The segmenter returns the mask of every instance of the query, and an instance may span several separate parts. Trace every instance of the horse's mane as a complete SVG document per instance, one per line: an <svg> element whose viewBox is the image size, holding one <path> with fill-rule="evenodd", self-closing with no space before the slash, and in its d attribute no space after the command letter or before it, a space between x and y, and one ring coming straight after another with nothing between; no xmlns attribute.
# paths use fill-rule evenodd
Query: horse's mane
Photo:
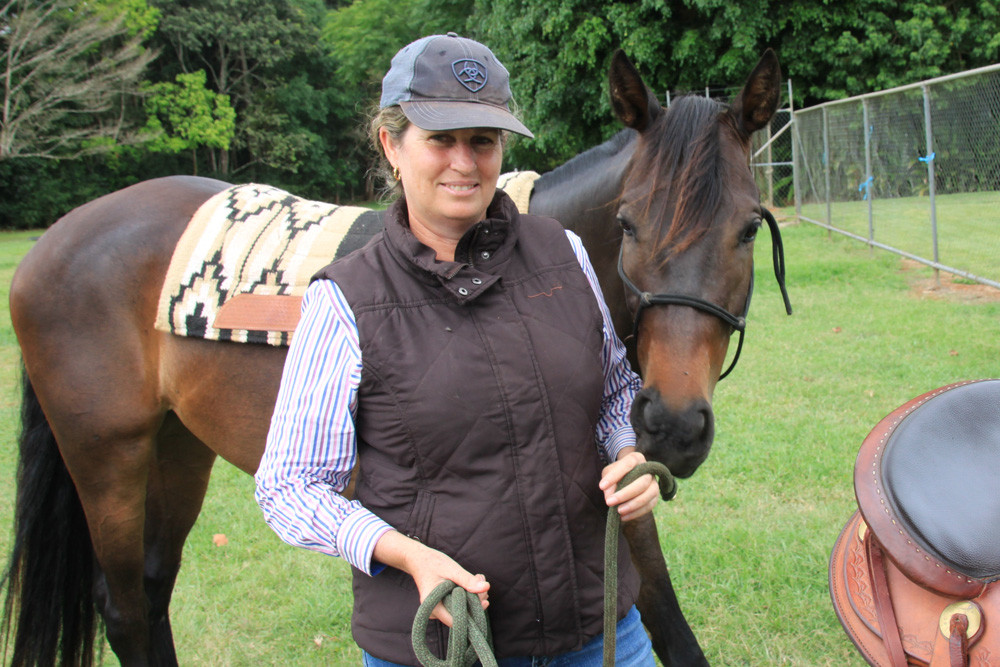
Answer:
<svg viewBox="0 0 1000 667"><path fill-rule="evenodd" d="M667 111L656 118L653 126L643 133L647 149L635 151L628 178L652 178L652 185L645 203L647 218L662 219L657 215L649 215L654 207L668 200L676 202L676 211L667 221L669 228L659 230L660 243L652 251L666 258L684 249L703 235L715 217L721 202L724 189L723 148L719 126L723 124L736 129L727 107L719 102L695 95L676 98Z"/></svg>

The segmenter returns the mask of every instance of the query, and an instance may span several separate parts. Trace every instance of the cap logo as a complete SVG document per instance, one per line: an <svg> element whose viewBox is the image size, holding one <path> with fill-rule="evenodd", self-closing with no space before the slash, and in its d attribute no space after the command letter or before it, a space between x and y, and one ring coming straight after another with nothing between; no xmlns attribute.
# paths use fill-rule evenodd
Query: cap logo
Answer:
<svg viewBox="0 0 1000 667"><path fill-rule="evenodd" d="M481 62L470 59L456 60L452 65L452 70L458 81L467 89L473 93L480 91L487 83L488 76L486 67Z"/></svg>

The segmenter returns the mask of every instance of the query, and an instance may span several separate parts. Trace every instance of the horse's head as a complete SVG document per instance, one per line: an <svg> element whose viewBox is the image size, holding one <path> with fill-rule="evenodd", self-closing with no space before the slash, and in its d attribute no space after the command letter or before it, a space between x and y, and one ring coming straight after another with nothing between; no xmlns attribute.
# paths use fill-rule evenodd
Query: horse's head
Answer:
<svg viewBox="0 0 1000 667"><path fill-rule="evenodd" d="M664 462L676 476L689 477L707 457L715 434L711 398L722 371L732 333L742 330L752 288L754 239L766 216L749 166L750 136L770 122L779 102L780 70L776 56L769 49L758 63L731 107L702 97L682 97L665 110L647 88L631 62L620 52L614 56L609 75L612 105L621 122L639 132L636 147L624 178L617 216L623 231L620 265L628 305L634 318L635 353L645 383L632 408L632 421L638 436L638 448L649 459ZM778 231L771 218L772 235Z"/></svg>

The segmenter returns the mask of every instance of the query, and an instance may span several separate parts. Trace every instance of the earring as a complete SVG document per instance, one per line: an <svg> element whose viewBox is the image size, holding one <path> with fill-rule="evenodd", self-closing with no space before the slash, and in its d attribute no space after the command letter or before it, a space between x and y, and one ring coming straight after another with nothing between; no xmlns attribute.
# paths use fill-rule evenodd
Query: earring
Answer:
<svg viewBox="0 0 1000 667"><path fill-rule="evenodd" d="M394 166L393 169L392 174L393 178L397 181L400 181L400 173L398 167L399 166Z"/></svg>

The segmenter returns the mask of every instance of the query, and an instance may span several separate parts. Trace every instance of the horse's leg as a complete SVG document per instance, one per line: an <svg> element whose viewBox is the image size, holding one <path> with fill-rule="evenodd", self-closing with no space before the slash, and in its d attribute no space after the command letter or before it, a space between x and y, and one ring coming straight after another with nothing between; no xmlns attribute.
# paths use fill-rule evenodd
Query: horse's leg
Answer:
<svg viewBox="0 0 1000 667"><path fill-rule="evenodd" d="M94 434L99 446L88 450L84 443L56 427L57 419L52 417L54 430L68 468L71 472L88 522L98 571L95 586L95 600L104 620L107 639L122 665L151 665L148 625L148 608L143 578L144 568L143 536L145 520L146 484L154 449L152 433L115 438Z"/></svg>
<svg viewBox="0 0 1000 667"><path fill-rule="evenodd" d="M637 603L643 622L650 635L654 650L665 667L686 667L690 665L709 665L690 627L685 619L674 591L659 542L656 524L650 514L640 519L623 524L624 534L629 543L632 559L641 577L640 593Z"/></svg>
<svg viewBox="0 0 1000 667"><path fill-rule="evenodd" d="M17 299L18 307L12 309L26 368L85 513L98 570L95 585L95 601L104 618L108 642L123 665L154 665L150 647L148 606L144 582L145 560L144 548L147 490L151 469L156 463L157 436L167 411L162 399L156 368L157 349L144 329L127 325L134 316L120 311L129 306L129 301L102 300L95 287L87 303L67 302L63 319L43 302ZM104 317L72 312L88 308L101 312ZM105 326L106 321L116 322L116 326Z"/></svg>
<svg viewBox="0 0 1000 667"><path fill-rule="evenodd" d="M173 413L168 413L157 436L156 460L151 468L147 486L145 537L145 588L149 606L149 630L151 654L156 665L168 666L177 664L169 616L169 605L180 565L184 543L199 514L206 491L216 454L195 437L184 427Z"/></svg>

